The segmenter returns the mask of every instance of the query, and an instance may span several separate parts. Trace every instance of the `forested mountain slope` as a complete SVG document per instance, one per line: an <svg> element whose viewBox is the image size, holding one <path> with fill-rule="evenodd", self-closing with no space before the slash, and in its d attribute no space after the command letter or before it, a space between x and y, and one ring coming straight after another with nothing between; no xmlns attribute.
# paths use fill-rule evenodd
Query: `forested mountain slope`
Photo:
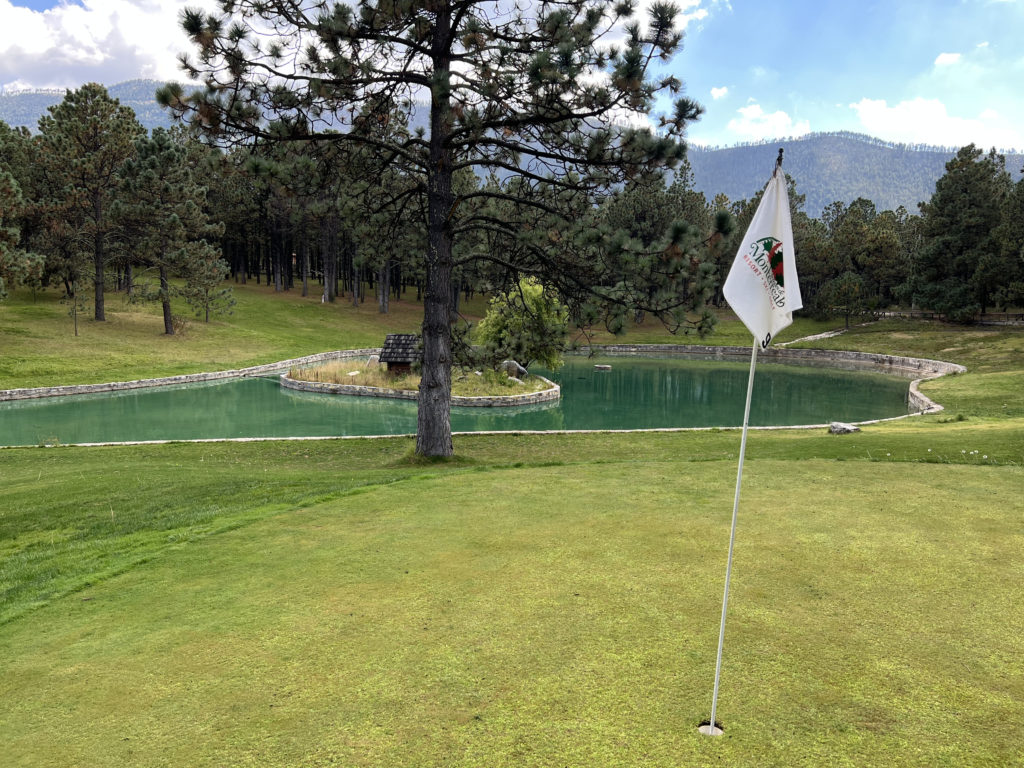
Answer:
<svg viewBox="0 0 1024 768"><path fill-rule="evenodd" d="M825 206L834 201L849 203L860 197L871 200L879 210L894 210L902 204L911 213L918 213L918 203L929 199L934 191L936 180L944 174L946 164L958 149L890 144L867 136L843 132L808 136L726 148L691 146L688 155L693 170L695 185L710 201L717 193L724 193L732 200L751 198L765 184L772 169L780 147L785 148L784 169L794 178L799 192L806 195L805 211L816 218ZM1015 180L1020 178L1024 154L1007 155L1007 170L1012 172Z"/></svg>
<svg viewBox="0 0 1024 768"><path fill-rule="evenodd" d="M805 211L816 218L825 206L834 201L851 202L860 196L873 201L878 210L893 210L902 204L911 213L918 213L918 203L929 199L939 178L958 148L948 148L891 144L863 135L841 132L807 136L725 148L690 145L688 156L693 170L695 185L709 201L722 192L732 201L752 197L765 183L773 167L779 146L785 148L785 170L795 179L798 191L806 196ZM12 126L25 126L34 131L39 118L64 98L64 91L51 90L0 94L0 120ZM107 87L109 94L134 110L140 122L148 129L171 126L171 117L155 102L154 93L161 83L151 80L133 80ZM1016 180L1021 177L1024 154L1007 155L1007 168ZM414 115L412 123L416 125L424 120Z"/></svg>
<svg viewBox="0 0 1024 768"><path fill-rule="evenodd" d="M65 91L57 89L41 90L0 94L0 120L11 126L24 126L35 132L39 118L46 114L49 107L59 104L65 96ZM108 94L134 110L140 123L150 130L155 127L171 127L172 121L168 113L158 105L155 99L155 91L163 84L159 81L139 79L128 81L107 87Z"/></svg>

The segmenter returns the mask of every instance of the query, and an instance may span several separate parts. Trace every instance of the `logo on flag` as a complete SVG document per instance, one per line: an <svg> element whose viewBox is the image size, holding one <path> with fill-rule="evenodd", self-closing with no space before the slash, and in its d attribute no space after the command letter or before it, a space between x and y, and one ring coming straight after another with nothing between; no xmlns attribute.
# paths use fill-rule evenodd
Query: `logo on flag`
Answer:
<svg viewBox="0 0 1024 768"><path fill-rule="evenodd" d="M784 181L776 174L770 180L740 247L723 288L725 298L739 318L760 342L765 349L777 333L792 323L792 312L803 306L796 274L788 198Z"/></svg>
<svg viewBox="0 0 1024 768"><path fill-rule="evenodd" d="M765 284L773 300L777 306L783 306L785 301L784 278L784 263L782 242L774 237L765 237L752 243L750 253L744 258L748 263L755 264L765 277Z"/></svg>

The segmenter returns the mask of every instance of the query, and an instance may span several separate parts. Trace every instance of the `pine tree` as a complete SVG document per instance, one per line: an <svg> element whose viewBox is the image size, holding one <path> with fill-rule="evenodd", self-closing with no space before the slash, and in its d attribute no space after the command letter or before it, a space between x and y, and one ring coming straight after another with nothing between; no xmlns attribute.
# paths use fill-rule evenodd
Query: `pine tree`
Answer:
<svg viewBox="0 0 1024 768"><path fill-rule="evenodd" d="M818 314L827 317L837 314L843 315L845 320L845 328L850 328L850 316L865 308L866 304L865 280L853 270L847 271L825 283L820 289L816 297L816 310Z"/></svg>
<svg viewBox="0 0 1024 768"><path fill-rule="evenodd" d="M1001 282L993 300L1005 310L1011 306L1024 307L1024 177L1015 184L1011 193L1007 195L1003 209L1000 225L995 233L1000 251L1000 258L1004 271Z"/></svg>
<svg viewBox="0 0 1024 768"><path fill-rule="evenodd" d="M204 238L216 238L224 231L221 226L211 226L204 211L205 189L195 182L181 135L176 136L162 128L155 128L151 138L142 137L136 141L134 156L127 160L121 170L122 198L115 207L116 218L120 221L131 251L140 264L157 270L159 278L158 296L162 306L165 335L174 334L171 300L170 276L182 273L187 279L203 285L200 293L212 299L211 274L217 274L221 282L226 275L227 265L219 261L219 250L208 244Z"/></svg>
<svg viewBox="0 0 1024 768"><path fill-rule="evenodd" d="M209 322L211 314L230 314L235 304L232 288L223 284L229 272L229 267L222 257L220 248L210 244L204 240L186 242L179 264L186 277L185 286L180 291L197 316L202 316L205 322Z"/></svg>
<svg viewBox="0 0 1024 768"><path fill-rule="evenodd" d="M19 248L21 234L18 225L18 219L23 203L20 189L12 174L0 169L0 301L7 296L7 288L21 284L38 284L42 273L42 258Z"/></svg>
<svg viewBox="0 0 1024 768"><path fill-rule="evenodd" d="M604 234L596 237L564 213L592 206L595 196L626 178L637 178L677 162L683 156L682 131L702 111L694 102L681 97L662 124L662 135L630 126L623 118L648 113L659 90L679 91L675 77L652 83L647 74L652 62L671 56L682 38L673 28L677 7L661 1L650 6L647 27L631 19L633 3L584 0L525 6L470 0L440 3L417 0L370 0L357 6L326 0L297 4L288 0L237 0L213 16L186 10L182 24L199 50L197 59L183 58L187 73L208 86L187 97L180 85L161 89L159 100L216 136L287 142L331 142L363 147L374 155L379 174L392 167L413 177L426 214L427 249L421 260L425 273L422 370L416 452L427 455L451 455L450 408L454 243L473 234L503 240L502 250L471 254L511 273L537 274L568 301L583 304L585 292L605 306L621 306L654 294L658 302L648 310L667 313L686 303L685 256L631 266L645 258ZM385 122L395 108L413 114L415 98L429 98L427 128L400 138L381 138L372 132L353 130L354 117ZM501 175L504 183L458 195L452 181L462 169ZM621 277L631 273L675 287L657 291L625 285ZM491 217L492 201L505 201L512 218ZM618 47L603 42L620 27L624 35Z"/></svg>
<svg viewBox="0 0 1024 768"><path fill-rule="evenodd" d="M61 103L49 109L50 114L41 118L38 125L41 133L40 161L53 181L52 189L56 197L50 221L56 227L62 227L62 219L72 216L81 221L80 233L88 242L88 250L92 258L92 277L95 291L94 316L97 321L105 320L104 295L108 252L116 227L110 211L120 185L120 171L123 164L132 154L135 140L145 134L130 108L111 98L103 86L90 82L74 92L69 90Z"/></svg>
<svg viewBox="0 0 1024 768"><path fill-rule="evenodd" d="M960 149L955 157L946 164L946 173L937 181L935 192L929 203L922 204L924 245L915 258L912 292L914 301L922 307L943 313L952 321L969 321L992 304L1004 271L999 258L1001 251L996 232L1001 220L1002 205L1011 186L1003 159L993 151L986 155L972 144Z"/></svg>

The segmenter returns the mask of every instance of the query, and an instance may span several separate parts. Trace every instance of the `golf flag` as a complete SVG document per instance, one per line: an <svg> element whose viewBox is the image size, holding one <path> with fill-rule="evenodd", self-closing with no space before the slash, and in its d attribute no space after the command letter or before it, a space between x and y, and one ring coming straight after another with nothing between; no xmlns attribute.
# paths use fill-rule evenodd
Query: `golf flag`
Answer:
<svg viewBox="0 0 1024 768"><path fill-rule="evenodd" d="M803 306L796 271L789 203L784 176L778 172L780 162L768 183L751 223L742 241L723 288L724 297L732 309L751 332L762 348L766 348L777 333L792 323L792 313Z"/></svg>
<svg viewBox="0 0 1024 768"><path fill-rule="evenodd" d="M792 313L803 305L797 280L789 204L784 175L780 175L783 152L780 148L776 167L741 244L724 285L723 293L730 306L754 336L741 439L723 598L710 720L698 727L704 735L717 736L724 732L716 718L730 581L743 468L758 347L767 348L777 333L792 323Z"/></svg>

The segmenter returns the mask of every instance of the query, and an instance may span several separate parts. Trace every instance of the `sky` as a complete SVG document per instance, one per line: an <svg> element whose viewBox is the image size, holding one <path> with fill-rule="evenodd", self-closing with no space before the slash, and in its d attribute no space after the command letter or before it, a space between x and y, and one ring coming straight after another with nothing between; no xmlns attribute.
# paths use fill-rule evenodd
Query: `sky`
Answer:
<svg viewBox="0 0 1024 768"><path fill-rule="evenodd" d="M810 132L853 131L893 142L958 147L972 142L983 147L1024 150L1024 0L676 0L685 30L683 49L662 70L684 80L687 95L704 105L705 115L687 132L691 142L715 146L799 136ZM212 0L0 0L0 86L9 91L27 88L74 88L92 80L109 85L136 78L182 80L175 54L191 49L177 22L182 7L210 5Z"/></svg>

